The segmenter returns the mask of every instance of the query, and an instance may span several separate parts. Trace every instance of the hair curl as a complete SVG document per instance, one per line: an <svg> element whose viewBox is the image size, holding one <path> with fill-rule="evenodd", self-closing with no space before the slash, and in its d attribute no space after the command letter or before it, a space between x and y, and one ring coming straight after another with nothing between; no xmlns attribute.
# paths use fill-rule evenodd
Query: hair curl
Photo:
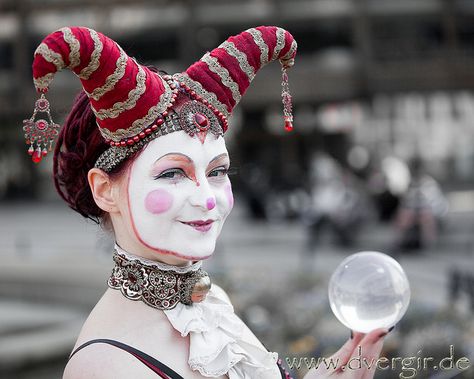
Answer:
<svg viewBox="0 0 474 379"><path fill-rule="evenodd" d="M93 198L88 181L88 172L94 165L99 156L109 147L105 142L96 123L96 118L91 108L90 102L85 92L81 91L74 101L73 106L59 134L54 152L53 169L54 184L58 193L71 208L83 216L92 220L97 224L106 223L108 214L98 207ZM119 176L129 164L130 159L120 165L109 175L113 178Z"/></svg>
<svg viewBox="0 0 474 379"><path fill-rule="evenodd" d="M95 202L88 181L88 171L93 168L98 158L109 146L105 141L98 128L95 115L92 110L88 96L85 92L81 91L73 102L73 106L59 134L54 152L53 169L53 176L56 189L59 194L70 207L81 215L109 228L109 223L108 213L99 208ZM138 151L116 167L108 176L113 180L118 178L138 155ZM161 75L167 73L152 66L147 66L150 70Z"/></svg>

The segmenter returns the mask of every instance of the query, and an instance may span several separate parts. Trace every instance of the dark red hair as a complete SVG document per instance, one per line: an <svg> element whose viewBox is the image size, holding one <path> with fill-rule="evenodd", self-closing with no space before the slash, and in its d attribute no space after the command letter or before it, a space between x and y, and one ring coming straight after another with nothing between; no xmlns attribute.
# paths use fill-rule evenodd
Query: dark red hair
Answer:
<svg viewBox="0 0 474 379"><path fill-rule="evenodd" d="M83 216L92 220L98 224L103 223L107 224L108 214L96 205L88 181L88 171L93 168L98 157L109 147L102 136L96 123L96 118L91 108L89 99L85 92L81 91L74 101L73 106L59 134L54 152L53 169L53 176L56 189L59 194L71 208ZM116 167L108 175L113 179L118 178L138 155L138 151ZM167 73L152 66L147 67L152 71L163 75Z"/></svg>
<svg viewBox="0 0 474 379"><path fill-rule="evenodd" d="M95 204L88 181L88 172L94 165L99 156L109 147L100 133L96 123L96 118L91 108L90 102L85 92L81 91L74 101L73 106L59 134L54 153L53 168L54 183L58 193L72 209L97 223L106 220L106 213ZM127 161L117 167L109 176L119 176L127 166Z"/></svg>

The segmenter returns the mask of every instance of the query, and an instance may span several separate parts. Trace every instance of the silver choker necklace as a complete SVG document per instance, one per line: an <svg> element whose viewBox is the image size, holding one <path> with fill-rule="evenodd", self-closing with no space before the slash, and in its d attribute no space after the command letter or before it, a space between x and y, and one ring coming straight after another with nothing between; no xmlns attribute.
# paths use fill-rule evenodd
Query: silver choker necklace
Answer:
<svg viewBox="0 0 474 379"><path fill-rule="evenodd" d="M133 255L122 249L116 243L113 259L115 264L108 282L109 288L120 290L125 297L132 300L140 300L151 307L163 310L173 309L180 302L186 305L191 305L195 302L200 302L204 300L211 286L211 282L207 273L201 269L202 262L198 261L186 267L175 266L157 262Z"/></svg>

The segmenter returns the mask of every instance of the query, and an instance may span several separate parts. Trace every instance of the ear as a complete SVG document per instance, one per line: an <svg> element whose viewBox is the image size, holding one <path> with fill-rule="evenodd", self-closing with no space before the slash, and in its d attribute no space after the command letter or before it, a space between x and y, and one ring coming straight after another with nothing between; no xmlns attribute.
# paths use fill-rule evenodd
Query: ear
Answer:
<svg viewBox="0 0 474 379"><path fill-rule="evenodd" d="M100 169L96 168L91 168L88 173L88 180L94 200L98 207L103 210L109 213L118 212L119 210L117 204L116 191L112 182L108 174Z"/></svg>

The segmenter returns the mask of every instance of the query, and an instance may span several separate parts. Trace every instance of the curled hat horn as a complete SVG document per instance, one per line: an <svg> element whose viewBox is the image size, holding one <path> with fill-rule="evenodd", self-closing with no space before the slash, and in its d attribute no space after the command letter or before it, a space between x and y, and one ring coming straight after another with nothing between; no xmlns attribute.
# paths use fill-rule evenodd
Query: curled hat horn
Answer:
<svg viewBox="0 0 474 379"><path fill-rule="evenodd" d="M282 97L286 130L292 130L292 107L286 70L293 65L297 47L296 42L290 33L282 28L271 26L262 26L250 29L230 38L189 67L185 72L162 76L139 64L125 53L116 42L102 34L86 27L65 27L47 36L35 51L33 65L33 78L36 89L41 95L30 119L24 120L25 135L33 161L39 162L51 147L60 127L51 119L49 102L44 98L56 72L68 68L78 76L89 99L101 133L111 147L100 156L95 166L109 171L140 148L143 144L160 135L184 129L190 135L197 134L203 143L208 130L219 136L227 130L227 118L246 91L259 69L271 61L278 60L282 63ZM47 119L36 119L39 113L46 113ZM171 108L176 117L167 117ZM183 107L183 102L193 103Z"/></svg>
<svg viewBox="0 0 474 379"><path fill-rule="evenodd" d="M100 130L106 140L118 142L122 139L135 136L155 120L157 116L169 108L173 100L173 91L165 80L147 68L138 64L134 59L130 58L116 42L100 33L86 27L65 27L45 37L35 52L33 63L33 78L36 89L44 95L47 91L56 72L66 68L74 72L80 79L85 92L88 96ZM44 119L39 130L34 118L24 126L30 127L30 143L35 143L45 151L45 142L51 142L51 138L46 141L39 131L50 127ZM37 111L47 109L49 118L49 105L43 95L34 110Z"/></svg>
<svg viewBox="0 0 474 379"><path fill-rule="evenodd" d="M289 32L281 28L273 26L261 26L256 28L252 28L229 38L219 46L210 52L205 54L200 60L189 67L184 74L177 76L197 92L204 93L209 101L213 101L224 114L228 116L241 99L260 68L272 61L279 60L284 71L293 65L297 47L296 41Z"/></svg>

